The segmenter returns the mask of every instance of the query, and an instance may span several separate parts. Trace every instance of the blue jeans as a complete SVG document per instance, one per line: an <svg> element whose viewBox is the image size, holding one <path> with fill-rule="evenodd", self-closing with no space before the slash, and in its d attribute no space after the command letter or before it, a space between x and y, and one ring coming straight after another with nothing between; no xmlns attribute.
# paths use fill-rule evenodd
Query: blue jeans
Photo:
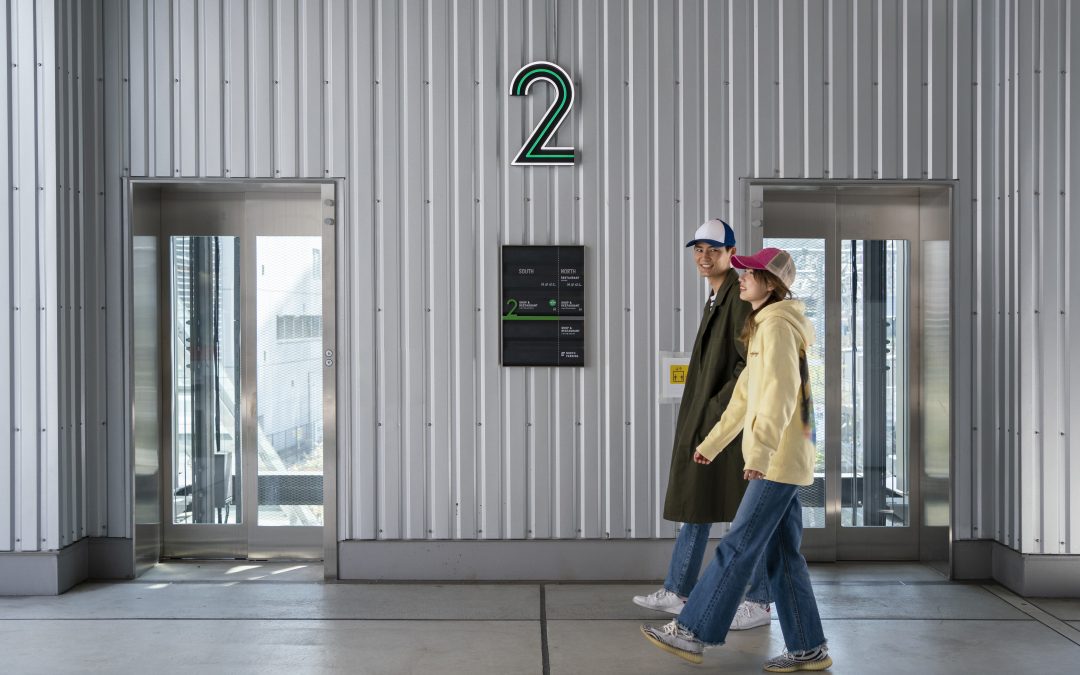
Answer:
<svg viewBox="0 0 1080 675"><path fill-rule="evenodd" d="M799 551L802 534L802 510L797 496L798 486L757 479L750 481L728 535L722 539L711 562L678 617L677 622L706 644L722 644L742 597L744 587L763 557L788 651L803 651L817 648L826 642L805 559Z"/></svg>
<svg viewBox="0 0 1080 675"><path fill-rule="evenodd" d="M679 531L673 552L668 574L664 583L664 588L682 597L688 597L697 583L712 524L708 523L685 523ZM764 561L754 568L749 589L746 594L746 599L763 604L768 604L773 602L766 576Z"/></svg>

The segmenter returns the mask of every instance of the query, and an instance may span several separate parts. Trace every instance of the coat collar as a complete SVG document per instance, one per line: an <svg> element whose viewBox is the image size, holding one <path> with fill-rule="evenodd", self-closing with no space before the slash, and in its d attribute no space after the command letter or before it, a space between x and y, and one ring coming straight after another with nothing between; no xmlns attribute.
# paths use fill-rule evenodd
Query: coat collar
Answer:
<svg viewBox="0 0 1080 675"><path fill-rule="evenodd" d="M733 269L729 269L726 278L716 293L716 297L713 304L713 308L717 307L728 301L729 297L733 291L737 294L739 274Z"/></svg>

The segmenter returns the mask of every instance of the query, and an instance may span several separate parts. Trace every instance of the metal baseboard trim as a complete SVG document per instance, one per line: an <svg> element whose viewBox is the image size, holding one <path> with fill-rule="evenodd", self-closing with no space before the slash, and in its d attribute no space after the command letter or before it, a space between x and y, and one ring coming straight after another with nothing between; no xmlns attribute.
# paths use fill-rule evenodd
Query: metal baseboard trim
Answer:
<svg viewBox="0 0 1080 675"><path fill-rule="evenodd" d="M544 581L637 581L662 579L668 569L674 541L670 539L650 540L606 540L540 541L518 540L478 541L339 541L339 579L374 581L454 581L469 582Z"/></svg>

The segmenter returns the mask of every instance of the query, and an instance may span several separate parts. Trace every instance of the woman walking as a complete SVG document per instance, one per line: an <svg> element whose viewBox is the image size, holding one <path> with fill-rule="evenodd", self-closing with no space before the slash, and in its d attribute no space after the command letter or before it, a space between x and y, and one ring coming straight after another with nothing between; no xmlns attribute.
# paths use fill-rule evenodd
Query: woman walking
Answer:
<svg viewBox="0 0 1080 675"><path fill-rule="evenodd" d="M818 671L832 666L805 559L799 551L802 534L802 509L798 499L798 486L812 484L815 453L812 437L814 419L805 351L814 341L814 329L805 316L803 303L789 299L796 268L788 252L768 247L753 256L732 256L731 267L746 270L740 279L740 298L753 305L741 338L747 343L747 364L737 382L732 398L720 421L698 446L693 460L707 465L742 431L744 478L750 481L730 530L716 549L716 555L688 599L678 618L661 626L643 625L641 631L653 645L694 663L701 663L704 646L722 644L755 566L763 559L787 648L784 653L766 662L763 669L770 672Z"/></svg>

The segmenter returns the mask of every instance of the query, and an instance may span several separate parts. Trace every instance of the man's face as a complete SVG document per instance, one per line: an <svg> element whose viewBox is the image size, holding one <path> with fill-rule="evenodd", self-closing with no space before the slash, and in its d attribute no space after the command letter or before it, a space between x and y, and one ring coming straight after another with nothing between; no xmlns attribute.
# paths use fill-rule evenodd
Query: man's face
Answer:
<svg viewBox="0 0 1080 675"><path fill-rule="evenodd" d="M735 252L735 248L714 247L702 242L697 242L693 248L695 263L702 277L709 278L718 278L726 274L730 268L731 257Z"/></svg>

